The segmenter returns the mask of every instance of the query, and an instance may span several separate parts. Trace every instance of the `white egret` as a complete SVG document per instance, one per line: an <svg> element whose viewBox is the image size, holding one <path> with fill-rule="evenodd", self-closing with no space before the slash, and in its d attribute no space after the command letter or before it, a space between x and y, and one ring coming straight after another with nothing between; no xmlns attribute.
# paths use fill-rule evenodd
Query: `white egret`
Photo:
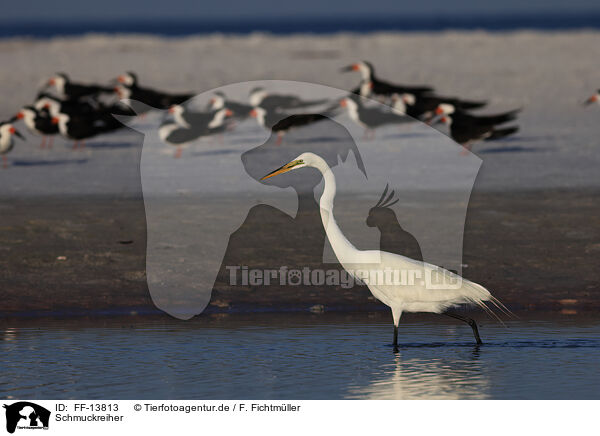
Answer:
<svg viewBox="0 0 600 436"><path fill-rule="evenodd" d="M320 213L327 237L339 262L350 274L367 285L374 297L391 308L394 322L394 337L393 341L394 351L398 350L398 323L403 312L427 312L444 314L468 323L472 328L477 344L482 344L475 320L452 313L445 312L450 308L463 304L473 304L490 311L484 302L488 301L504 311L504 306L481 285L471 282L445 269L400 255L378 250L359 250L345 237L335 220L333 214L333 204L336 191L336 183L334 175L325 160L315 154L307 152L300 155L288 163L266 175L261 180L305 167L315 168L322 173L324 180L324 189L320 199ZM404 274L408 273L415 277L429 280L401 282L391 278L385 272ZM432 284L449 284L444 288L429 285Z"/></svg>

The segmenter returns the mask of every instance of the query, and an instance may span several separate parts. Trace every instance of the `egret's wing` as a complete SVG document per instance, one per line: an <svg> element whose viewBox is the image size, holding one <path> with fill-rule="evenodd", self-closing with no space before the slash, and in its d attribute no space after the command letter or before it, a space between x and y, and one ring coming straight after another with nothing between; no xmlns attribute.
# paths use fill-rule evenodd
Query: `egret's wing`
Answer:
<svg viewBox="0 0 600 436"><path fill-rule="evenodd" d="M370 271L369 280L364 280L369 287L374 289L388 300L399 304L408 303L432 303L439 304L442 308L457 304L472 303L479 305L483 302L493 300L490 292L482 286L472 282L448 270L425 262L414 260L404 256L380 251L380 263L364 264L363 268Z"/></svg>

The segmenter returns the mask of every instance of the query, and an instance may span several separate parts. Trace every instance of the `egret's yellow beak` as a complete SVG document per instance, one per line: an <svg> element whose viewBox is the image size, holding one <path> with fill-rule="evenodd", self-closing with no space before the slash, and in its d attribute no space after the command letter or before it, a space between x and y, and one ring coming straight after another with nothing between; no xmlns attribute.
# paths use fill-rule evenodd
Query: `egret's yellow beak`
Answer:
<svg viewBox="0 0 600 436"><path fill-rule="evenodd" d="M304 164L304 160L299 159L290 162L275 170L260 179L260 180L264 180L277 175L282 174L291 170L298 165Z"/></svg>

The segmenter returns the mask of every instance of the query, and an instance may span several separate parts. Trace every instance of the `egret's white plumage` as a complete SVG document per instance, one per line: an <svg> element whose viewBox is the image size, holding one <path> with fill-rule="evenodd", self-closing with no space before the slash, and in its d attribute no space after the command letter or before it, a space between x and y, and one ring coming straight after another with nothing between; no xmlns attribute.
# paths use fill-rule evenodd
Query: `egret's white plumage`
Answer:
<svg viewBox="0 0 600 436"><path fill-rule="evenodd" d="M484 302L490 302L504 311L504 306L484 287L461 277L447 270L425 262L414 260L404 256L379 250L359 250L344 236L333 215L333 205L336 192L336 183L334 175L325 160L313 153L303 153L295 159L264 177L264 179L289 171L305 167L313 167L320 171L324 179L324 188L320 201L320 209L323 225L332 248L338 260L345 269L357 279L365 283L376 298L391 308L396 329L403 312L423 312L442 313L449 308L463 304L472 304L489 310ZM385 271L409 271L415 277L419 278L412 283L398 284L385 280L376 280ZM436 288L427 284L436 284L443 283L449 286ZM361 276L357 276L356 271L362 271ZM431 280L424 280L427 276ZM396 345L396 333L394 340ZM464 321L468 320L460 317Z"/></svg>

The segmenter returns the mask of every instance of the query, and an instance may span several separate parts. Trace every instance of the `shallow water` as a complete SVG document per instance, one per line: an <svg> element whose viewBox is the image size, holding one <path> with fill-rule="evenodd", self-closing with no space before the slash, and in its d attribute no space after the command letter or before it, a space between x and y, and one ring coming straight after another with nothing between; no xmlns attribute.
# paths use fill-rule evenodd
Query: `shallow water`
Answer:
<svg viewBox="0 0 600 436"><path fill-rule="evenodd" d="M87 399L353 399L600 399L600 321L556 316L545 319L511 321L505 326L481 317L480 330L485 345L476 348L468 326L437 316L407 317L400 324L400 353L394 354L390 345L392 330L388 313L360 314L292 314L212 315L185 322L164 317L146 318L135 317L98 320L77 319L55 320L5 320L1 322L0 396L7 398L62 399L76 398Z"/></svg>

